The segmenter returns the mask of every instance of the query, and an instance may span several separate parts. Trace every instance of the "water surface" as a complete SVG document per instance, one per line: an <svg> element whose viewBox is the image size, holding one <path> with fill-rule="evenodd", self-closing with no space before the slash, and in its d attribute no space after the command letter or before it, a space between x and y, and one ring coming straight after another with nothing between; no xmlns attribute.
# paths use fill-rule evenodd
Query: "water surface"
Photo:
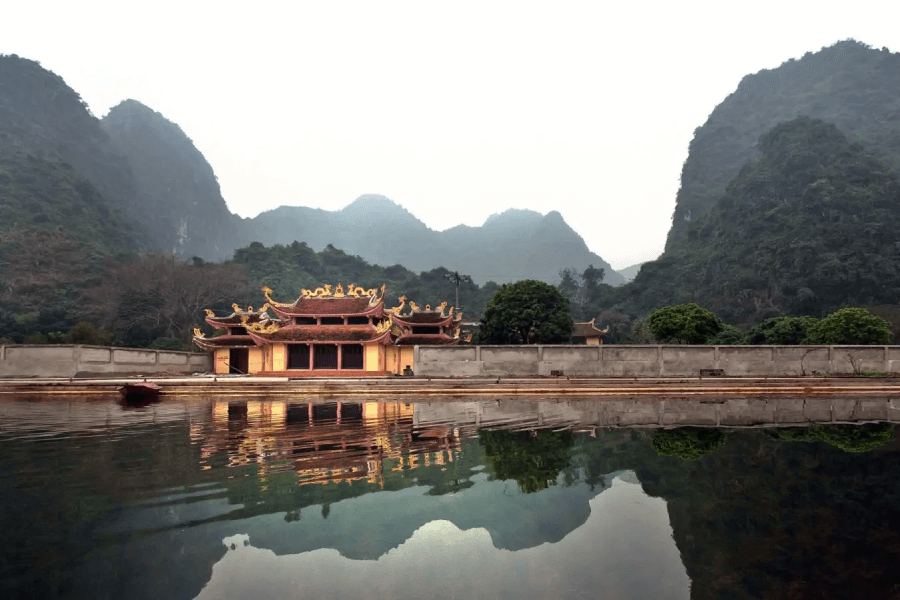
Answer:
<svg viewBox="0 0 900 600"><path fill-rule="evenodd" d="M1 597L142 598L701 598L900 598L900 516L898 444L891 425L856 425L770 430L661 430L595 427L577 415L598 413L590 404L479 401L441 404L389 402L306 402L224 398L178 399L134 409L111 399L18 398L0 400L0 520L6 540L0 557Z"/></svg>

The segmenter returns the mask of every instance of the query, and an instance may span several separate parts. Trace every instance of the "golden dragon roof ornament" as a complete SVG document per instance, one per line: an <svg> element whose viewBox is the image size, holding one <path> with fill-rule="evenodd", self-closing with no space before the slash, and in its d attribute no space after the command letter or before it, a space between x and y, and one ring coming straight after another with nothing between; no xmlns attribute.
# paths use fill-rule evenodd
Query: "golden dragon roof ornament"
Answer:
<svg viewBox="0 0 900 600"><path fill-rule="evenodd" d="M195 337L200 338L205 338L205 336L200 330L200 329L195 327L194 329L193 327L193 333Z"/></svg>
<svg viewBox="0 0 900 600"><path fill-rule="evenodd" d="M375 330L377 335L381 335L391 329L393 325L393 314L389 313L388 318L384 320L376 326Z"/></svg>
<svg viewBox="0 0 900 600"><path fill-rule="evenodd" d="M270 295L273 293L273 290L267 286L262 286L261 291L263 292L269 306L280 307L288 307L293 305L290 303L284 303L278 302L272 299Z"/></svg>
<svg viewBox="0 0 900 600"><path fill-rule="evenodd" d="M207 308L204 310L207 316L211 318L215 318L215 313L211 310Z"/></svg>
<svg viewBox="0 0 900 600"><path fill-rule="evenodd" d="M241 320L242 325L249 331L259 334L271 334L280 330L280 325L276 322L267 320L254 323L250 323L247 315L242 315Z"/></svg>
<svg viewBox="0 0 900 600"><path fill-rule="evenodd" d="M387 309L395 315L400 316L400 314L405 305L407 298L405 295L398 297L400 304L399 306Z"/></svg>

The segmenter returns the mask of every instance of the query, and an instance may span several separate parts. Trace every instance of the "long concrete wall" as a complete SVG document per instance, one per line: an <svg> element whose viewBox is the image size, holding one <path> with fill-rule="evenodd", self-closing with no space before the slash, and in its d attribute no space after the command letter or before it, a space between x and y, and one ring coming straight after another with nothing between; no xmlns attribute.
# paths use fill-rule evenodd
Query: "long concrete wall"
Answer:
<svg viewBox="0 0 900 600"><path fill-rule="evenodd" d="M210 354L158 350L79 345L10 345L0 347L0 377L74 377L80 374L152 374L166 372L188 373L199 372L208 372L212 370L212 360Z"/></svg>
<svg viewBox="0 0 900 600"><path fill-rule="evenodd" d="M662 345L548 346L416 346L414 363L416 375L438 377L469 376L523 377L534 376L549 376L555 372L574 377L647 376L698 376L701 369L721 369L726 376L799 376L817 373L849 374L858 371L900 372L900 346L694 346Z"/></svg>

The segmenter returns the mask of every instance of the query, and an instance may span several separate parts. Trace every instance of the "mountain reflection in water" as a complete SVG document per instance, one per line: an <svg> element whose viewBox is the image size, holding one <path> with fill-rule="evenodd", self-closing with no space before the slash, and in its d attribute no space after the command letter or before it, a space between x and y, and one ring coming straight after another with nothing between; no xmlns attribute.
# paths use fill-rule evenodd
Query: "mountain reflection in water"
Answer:
<svg viewBox="0 0 900 600"><path fill-rule="evenodd" d="M891 424L770 430L648 429L602 429L602 415L612 416L608 402L496 401L421 403L379 402L308 403L265 400L173 399L136 410L105 400L0 400L0 472L3 488L0 521L7 538L0 563L1 597L304 597L586 597L657 598L898 597L900 545L897 444ZM644 401L636 412L663 417L666 409ZM872 403L861 410L883 410Z"/></svg>

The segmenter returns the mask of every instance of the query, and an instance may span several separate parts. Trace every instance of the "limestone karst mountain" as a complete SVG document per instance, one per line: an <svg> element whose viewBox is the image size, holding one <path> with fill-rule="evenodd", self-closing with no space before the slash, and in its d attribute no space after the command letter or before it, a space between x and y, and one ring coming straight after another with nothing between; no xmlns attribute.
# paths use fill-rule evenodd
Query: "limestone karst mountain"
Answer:
<svg viewBox="0 0 900 600"><path fill-rule="evenodd" d="M230 258L235 248L243 242L240 219L231 214L223 198L213 169L181 128L153 110L134 100L127 100L114 107L102 120L102 124L118 151L128 160L136 183L136 210L132 211L132 216L148 234L155 248L188 258L198 256L207 260L221 260Z"/></svg>
<svg viewBox="0 0 900 600"><path fill-rule="evenodd" d="M530 278L556 283L561 269L571 266L582 270L590 264L606 270L606 283L618 284L624 281L603 259L589 250L583 240L555 210L545 216L533 211L512 209L490 216L481 227L457 226L441 232L430 229L404 208L380 195L363 195L340 211L284 206L261 214L249 221L250 237L265 244L304 241L312 248L321 249L330 244L374 263L385 265L400 264L414 271L425 271L441 266L471 275L478 284L490 280L501 283Z"/></svg>
<svg viewBox="0 0 900 600"><path fill-rule="evenodd" d="M696 129L682 173L680 189L666 248L667 252L684 249L687 242L686 233L690 223L705 214L717 198L723 194L728 183L747 162L760 156L757 144L759 137L779 123L805 116L835 124L852 141L861 143L895 172L900 172L900 53L892 53L887 48L875 49L848 39L814 53L808 51L800 60L790 59L775 69L766 69L744 77L733 92L713 110L706 122Z"/></svg>

